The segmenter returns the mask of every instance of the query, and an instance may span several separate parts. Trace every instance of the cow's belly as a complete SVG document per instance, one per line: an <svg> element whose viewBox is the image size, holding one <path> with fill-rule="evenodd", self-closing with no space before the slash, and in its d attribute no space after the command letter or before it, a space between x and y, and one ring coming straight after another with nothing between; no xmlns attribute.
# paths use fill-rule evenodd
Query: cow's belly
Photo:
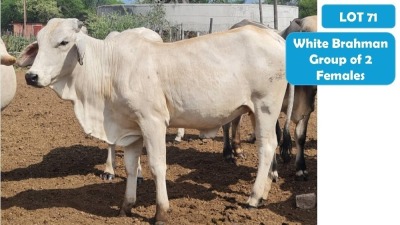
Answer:
<svg viewBox="0 0 400 225"><path fill-rule="evenodd" d="M209 108L205 107L201 109L190 109L178 112L171 118L169 126L179 128L188 128L197 129L204 132L211 132L216 129L225 124L231 121L238 116L250 111L250 107L246 105L242 105L236 108L229 108L221 109Z"/></svg>

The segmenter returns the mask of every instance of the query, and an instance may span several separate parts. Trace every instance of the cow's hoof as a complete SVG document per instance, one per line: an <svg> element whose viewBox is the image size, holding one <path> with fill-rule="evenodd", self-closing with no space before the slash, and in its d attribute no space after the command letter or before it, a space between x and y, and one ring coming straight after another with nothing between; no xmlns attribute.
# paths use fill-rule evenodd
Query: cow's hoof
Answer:
<svg viewBox="0 0 400 225"><path fill-rule="evenodd" d="M235 154L237 158L245 159L246 157L244 153L242 152L238 153Z"/></svg>
<svg viewBox="0 0 400 225"><path fill-rule="evenodd" d="M245 205L247 206L245 208L250 211L256 210L257 208L257 207L249 205Z"/></svg>
<svg viewBox="0 0 400 225"><path fill-rule="evenodd" d="M267 200L263 199L260 199L258 204L257 207L253 206L247 204L245 208L250 211L252 211L260 208L261 207L266 207L267 205Z"/></svg>
<svg viewBox="0 0 400 225"><path fill-rule="evenodd" d="M304 171L300 170L296 172L295 180L298 181L308 181L308 173L305 169Z"/></svg>
<svg viewBox="0 0 400 225"><path fill-rule="evenodd" d="M109 172L105 172L101 174L100 173L100 178L103 180L111 180L115 178L115 175L113 174L107 173Z"/></svg>
<svg viewBox="0 0 400 225"><path fill-rule="evenodd" d="M135 203L127 203L127 202L125 199L122 205L120 210L119 217L131 217L132 215L131 209L133 208L134 204Z"/></svg>
<svg viewBox="0 0 400 225"><path fill-rule="evenodd" d="M132 215L132 214L129 210L129 212L122 209L121 208L119 215L117 216L122 217L131 217Z"/></svg>
<svg viewBox="0 0 400 225"><path fill-rule="evenodd" d="M226 155L228 156L224 156L225 161L228 163L232 164L236 164L236 160L234 156L232 155Z"/></svg>
<svg viewBox="0 0 400 225"><path fill-rule="evenodd" d="M271 178L274 183L278 182L279 176L278 177L278 172L277 171L273 171L272 173L271 171Z"/></svg>
<svg viewBox="0 0 400 225"><path fill-rule="evenodd" d="M248 143L254 144L256 141L256 137L252 135L245 141Z"/></svg>
<svg viewBox="0 0 400 225"><path fill-rule="evenodd" d="M182 138L178 137L177 136L174 140L174 144L177 144L181 142L182 140Z"/></svg>
<svg viewBox="0 0 400 225"><path fill-rule="evenodd" d="M243 207L249 210L252 210L260 208L258 207L263 207L267 205L267 195L261 198L257 199L250 199L248 200L246 205Z"/></svg>
<svg viewBox="0 0 400 225"><path fill-rule="evenodd" d="M141 185L143 182L144 181L143 177L138 177L137 180L137 185Z"/></svg>
<svg viewBox="0 0 400 225"><path fill-rule="evenodd" d="M259 203L258 208L267 206L267 204L268 204L266 199L261 199Z"/></svg>

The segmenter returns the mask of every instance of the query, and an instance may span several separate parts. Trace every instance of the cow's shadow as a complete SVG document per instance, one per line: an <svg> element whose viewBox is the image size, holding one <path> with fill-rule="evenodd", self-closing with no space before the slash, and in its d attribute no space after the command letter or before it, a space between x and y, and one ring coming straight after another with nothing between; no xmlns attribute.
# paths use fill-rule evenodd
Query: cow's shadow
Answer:
<svg viewBox="0 0 400 225"><path fill-rule="evenodd" d="M205 152L197 150L193 148L181 149L176 146L168 146L167 151L167 165L177 165L189 169L189 172L174 179L167 179L167 189L170 200L189 197L201 200L209 201L219 197L218 192L232 193L248 197L250 191L245 189L246 193L232 190L229 186L237 184L241 179L252 184L255 178L256 168L240 165L231 164L224 161L221 153ZM118 215L119 209L125 190L125 180L122 179L107 183L103 183L99 177L99 183L76 188L64 189L26 190L11 197L1 197L1 209L5 210L15 206L30 210L58 207L74 208L81 211L95 215L109 217L114 217ZM2 172L2 181L17 181L32 178L51 178L72 175L81 175L102 173L94 167L105 162L107 150L89 146L76 145L66 148L56 148L44 157L42 162L26 167L7 172ZM289 191L293 193L289 199L276 203L270 203L265 207L293 221L299 221L295 215L294 198L295 194L301 193L316 185L316 159L308 158L306 163L313 175L311 181L295 182L293 165L279 165L280 176L285 177L286 181L279 184L281 191ZM138 200L136 206L149 206L155 204L155 184L151 178L147 178L137 189ZM281 211L281 204L287 204L294 210L286 211ZM144 221L150 222L149 218L135 213L135 217L140 218ZM232 203L233 199L225 199ZM244 203L235 202L240 205ZM32 201L39 199L41 201Z"/></svg>
<svg viewBox="0 0 400 225"><path fill-rule="evenodd" d="M211 190L215 190L220 192L235 193L228 186L238 183L239 180L251 181L255 178L252 174L256 173L256 168L250 167L243 165L229 163L225 161L222 154L222 149L220 153L202 152L193 148L181 149L175 146L171 146L167 148L167 164L171 166L175 164L190 170L190 172L180 176L175 180L178 182L192 181L201 184L205 184L209 185ZM248 194L241 192L237 194Z"/></svg>
<svg viewBox="0 0 400 225"><path fill-rule="evenodd" d="M44 155L42 161L24 168L19 168L9 171L1 172L1 181L17 181L32 178L50 178L61 177L71 175L79 175L96 174L100 175L102 171L95 168L96 165L103 164L105 163L107 155L107 149L102 149L98 147L78 145L74 145L69 147L61 147L51 150L48 154Z"/></svg>
<svg viewBox="0 0 400 225"><path fill-rule="evenodd" d="M64 189L27 190L19 193L11 197L1 197L1 209L4 210L14 207L19 207L28 210L47 209L60 207L61 208L73 208L79 211L103 217L118 217L120 206L125 193L126 182L121 180L117 182L86 185L78 188ZM198 197L206 201L218 197L206 188L200 185L184 182L178 183L167 181L167 187L170 200L179 198L183 198L189 195L194 197ZM146 179L138 186L137 193L138 198L134 207L138 207L142 206L146 207L155 205L155 185L153 179ZM144 221L150 222L149 218L134 212L133 217L140 218Z"/></svg>

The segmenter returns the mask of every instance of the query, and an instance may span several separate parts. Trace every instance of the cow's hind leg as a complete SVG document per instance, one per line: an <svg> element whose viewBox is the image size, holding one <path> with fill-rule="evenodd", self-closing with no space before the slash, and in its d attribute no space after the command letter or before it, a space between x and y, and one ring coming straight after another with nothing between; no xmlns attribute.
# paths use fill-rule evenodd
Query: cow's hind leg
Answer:
<svg viewBox="0 0 400 225"><path fill-rule="evenodd" d="M138 166L139 158L141 154L143 146L143 139L141 138L132 144L124 148L124 158L127 176L127 180L124 200L122 204L120 212L120 216L126 216L131 214L131 210L136 201L137 180Z"/></svg>
<svg viewBox="0 0 400 225"><path fill-rule="evenodd" d="M253 186L252 192L247 202L250 207L257 207L261 200L267 197L269 191L271 186L272 178L271 174L270 174L276 147L277 147L277 141L275 129L275 124L277 120L280 111L276 109L265 104L261 104L255 106L255 118L256 124L255 131L257 140L259 161L257 174L255 182Z"/></svg>
<svg viewBox="0 0 400 225"><path fill-rule="evenodd" d="M280 146L280 155L284 163L286 163L290 162L291 158L292 141L291 138L289 126L290 122L287 118L283 130L283 140L281 145Z"/></svg>
<svg viewBox="0 0 400 225"><path fill-rule="evenodd" d="M254 131L255 127L255 121L254 114L250 112L249 115L251 123L253 128L253 132L250 135L250 137L248 137L247 142L250 143L255 143L256 140L256 136Z"/></svg>
<svg viewBox="0 0 400 225"><path fill-rule="evenodd" d="M232 146L235 156L239 158L245 158L245 155L241 147L240 128L240 124L242 116L239 116L232 121Z"/></svg>
<svg viewBox="0 0 400 225"><path fill-rule="evenodd" d="M149 165L152 175L153 173L156 189L156 207L155 224L160 225L167 223L167 217L169 208L169 204L167 192L166 181L166 148L165 137L167 128L164 120L156 120L157 116L152 116L147 119L143 119L140 123L144 140L144 143L146 147Z"/></svg>
<svg viewBox="0 0 400 225"><path fill-rule="evenodd" d="M223 156L226 161L230 163L235 163L235 160L232 147L230 141L229 131L230 129L231 124L230 122L222 126L223 132Z"/></svg>
<svg viewBox="0 0 400 225"><path fill-rule="evenodd" d="M296 158L295 162L296 168L296 179L299 180L307 180L308 178L308 172L306 168L305 158L304 157L304 153L306 137L308 122L310 115L307 115L302 118L296 125L295 132L295 139L297 150Z"/></svg>
<svg viewBox="0 0 400 225"><path fill-rule="evenodd" d="M278 174L278 170L277 172L278 166L276 152L275 150L274 155L273 162L271 170L272 170L271 172L272 180L275 182L277 182L279 177ZM280 131L279 121L276 122L275 131L276 133L278 146L279 146L280 140L282 136L281 129Z"/></svg>
<svg viewBox="0 0 400 225"><path fill-rule="evenodd" d="M105 166L105 170L104 171L100 176L103 180L112 180L115 176L115 145L113 145L109 144L108 149L108 154Z"/></svg>
<svg viewBox="0 0 400 225"><path fill-rule="evenodd" d="M140 160L140 156L138 159L138 164L137 175L138 173L137 180L137 184L140 185L143 181L144 179L142 173L142 169Z"/></svg>
<svg viewBox="0 0 400 225"><path fill-rule="evenodd" d="M174 140L177 142L181 142L183 137L184 137L185 129L183 128L178 128L177 133L177 134Z"/></svg>

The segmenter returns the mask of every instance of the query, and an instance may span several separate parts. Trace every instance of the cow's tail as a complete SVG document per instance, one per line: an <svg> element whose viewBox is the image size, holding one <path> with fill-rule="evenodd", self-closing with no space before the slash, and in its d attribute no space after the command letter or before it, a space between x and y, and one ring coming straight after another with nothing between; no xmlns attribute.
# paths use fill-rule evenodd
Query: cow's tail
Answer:
<svg viewBox="0 0 400 225"><path fill-rule="evenodd" d="M290 132L290 125L293 108L294 100L294 93L295 89L294 85L290 84L288 86L289 90L288 97L288 104L286 112L286 119L283 130L283 141L281 146L280 147L280 154L282 159L285 163L289 162L291 158L291 154L292 144Z"/></svg>

